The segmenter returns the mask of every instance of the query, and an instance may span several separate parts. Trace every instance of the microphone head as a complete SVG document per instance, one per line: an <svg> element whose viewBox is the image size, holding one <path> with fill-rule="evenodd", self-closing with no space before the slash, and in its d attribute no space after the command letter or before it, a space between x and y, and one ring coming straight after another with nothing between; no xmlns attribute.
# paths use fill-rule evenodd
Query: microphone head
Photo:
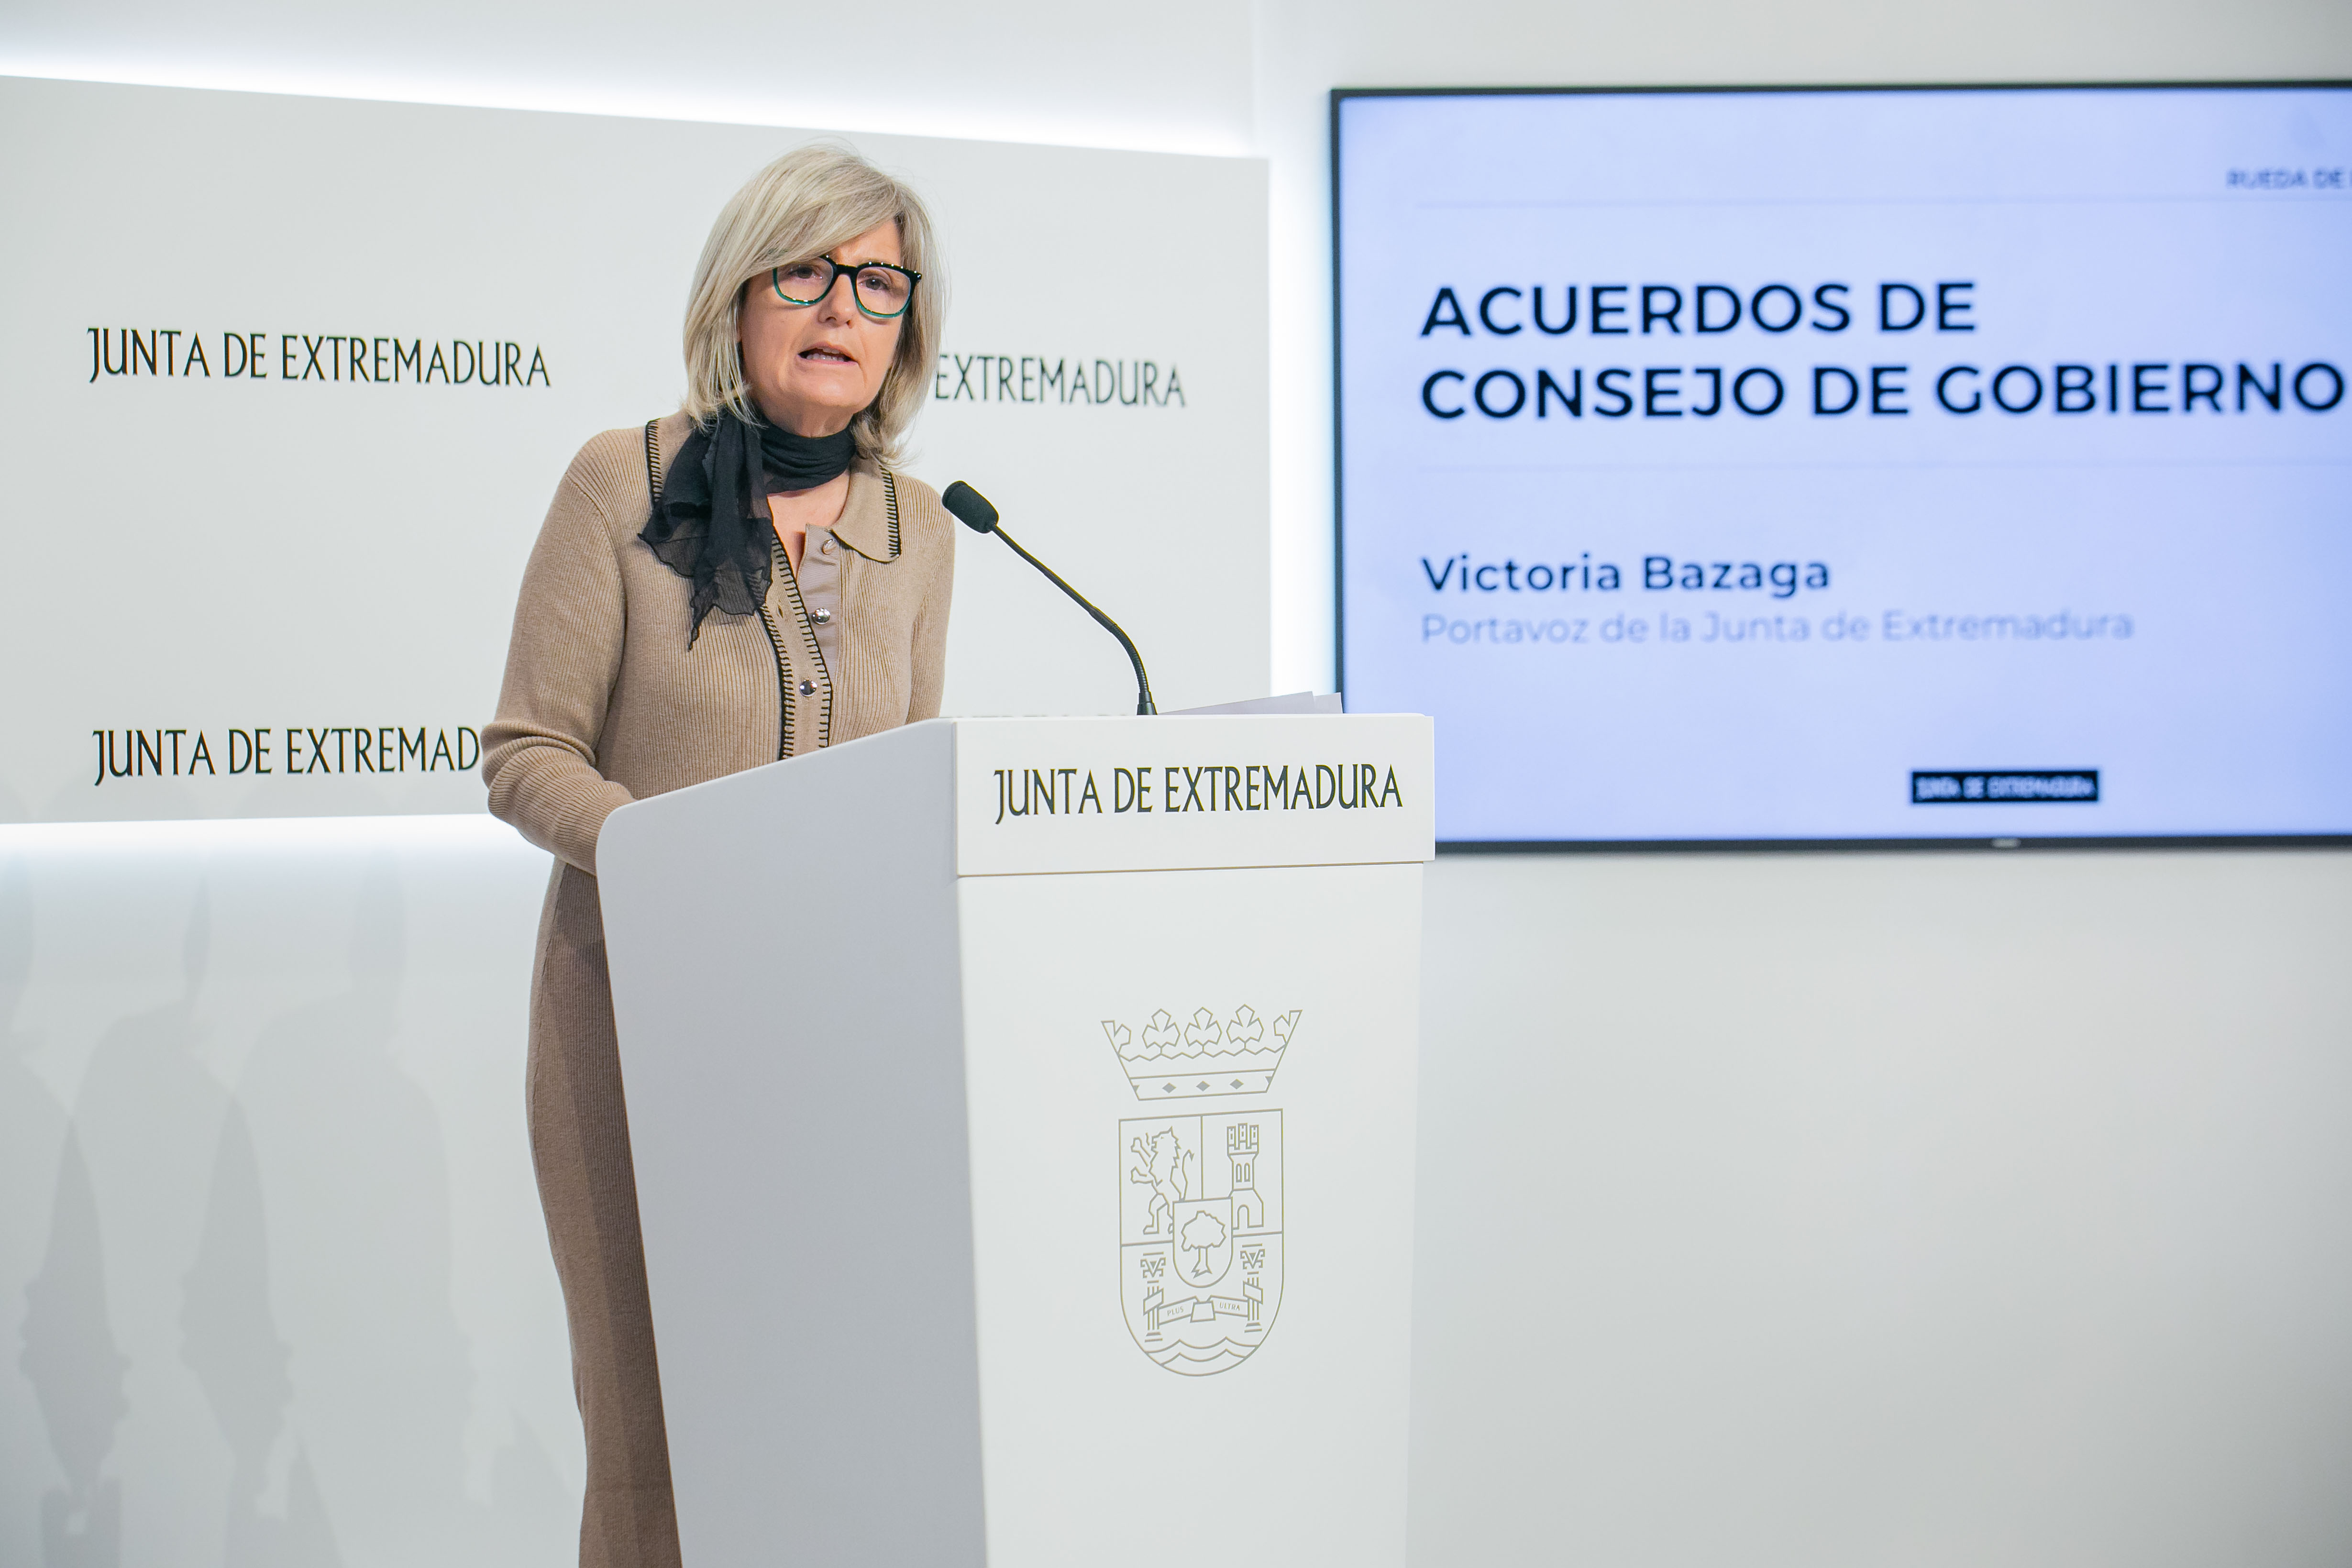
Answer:
<svg viewBox="0 0 2352 1568"><path fill-rule="evenodd" d="M950 483L941 494L942 504L957 518L976 531L984 534L993 532L999 525L1000 516L997 510L982 495L961 479Z"/></svg>

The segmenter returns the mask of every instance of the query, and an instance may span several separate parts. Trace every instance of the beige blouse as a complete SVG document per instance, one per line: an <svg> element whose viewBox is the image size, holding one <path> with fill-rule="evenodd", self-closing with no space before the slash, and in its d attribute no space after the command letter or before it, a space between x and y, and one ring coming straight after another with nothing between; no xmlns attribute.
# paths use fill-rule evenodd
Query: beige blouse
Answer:
<svg viewBox="0 0 2352 1568"><path fill-rule="evenodd" d="M845 508L834 528L809 531L799 574L776 546L769 594L758 616L710 612L689 648L688 585L638 540L651 504L646 432L641 428L604 432L583 446L562 479L525 571L497 716L485 730L483 771L492 813L567 863L593 875L597 832L618 805L938 714L952 584L954 523L929 486L863 463L853 468ZM658 462L666 468L691 431L683 414L657 422Z"/></svg>

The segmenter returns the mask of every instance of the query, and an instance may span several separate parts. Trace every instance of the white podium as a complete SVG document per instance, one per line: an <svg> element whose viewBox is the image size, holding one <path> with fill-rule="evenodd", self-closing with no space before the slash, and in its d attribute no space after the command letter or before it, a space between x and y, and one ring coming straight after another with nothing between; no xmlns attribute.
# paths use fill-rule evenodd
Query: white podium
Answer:
<svg viewBox="0 0 2352 1568"><path fill-rule="evenodd" d="M1399 1567L1403 1563L1422 862L1433 851L1432 725L1415 715L934 721L623 807L599 841L601 888L684 1555L688 1568L762 1563L923 1568Z"/></svg>

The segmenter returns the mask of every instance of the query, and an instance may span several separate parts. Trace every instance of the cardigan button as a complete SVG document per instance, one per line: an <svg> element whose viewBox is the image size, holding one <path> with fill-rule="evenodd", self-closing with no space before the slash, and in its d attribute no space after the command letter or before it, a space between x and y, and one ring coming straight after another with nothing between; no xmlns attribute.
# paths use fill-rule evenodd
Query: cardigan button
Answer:
<svg viewBox="0 0 2352 1568"><path fill-rule="evenodd" d="M832 539L828 538L820 542L820 552L828 555L834 552L835 546Z"/></svg>
<svg viewBox="0 0 2352 1568"><path fill-rule="evenodd" d="M800 695L806 697L814 694L816 689L813 681L803 679L799 684L797 689Z"/></svg>
<svg viewBox="0 0 2352 1568"><path fill-rule="evenodd" d="M828 608L817 608L812 614L812 620L819 625L829 625L833 618L833 613Z"/></svg>

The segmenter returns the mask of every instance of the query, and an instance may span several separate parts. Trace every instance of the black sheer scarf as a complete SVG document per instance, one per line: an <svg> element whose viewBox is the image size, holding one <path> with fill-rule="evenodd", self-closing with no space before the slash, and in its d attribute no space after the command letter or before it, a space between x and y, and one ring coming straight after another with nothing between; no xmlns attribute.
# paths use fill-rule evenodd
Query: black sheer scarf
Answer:
<svg viewBox="0 0 2352 1568"><path fill-rule="evenodd" d="M670 465L641 539L665 564L691 584L689 647L712 607L738 616L756 614L770 590L773 532L764 497L773 489L797 490L824 484L848 469L856 455L854 433L846 428L834 437L806 437L765 423L755 426L723 412L710 427L697 426Z"/></svg>

